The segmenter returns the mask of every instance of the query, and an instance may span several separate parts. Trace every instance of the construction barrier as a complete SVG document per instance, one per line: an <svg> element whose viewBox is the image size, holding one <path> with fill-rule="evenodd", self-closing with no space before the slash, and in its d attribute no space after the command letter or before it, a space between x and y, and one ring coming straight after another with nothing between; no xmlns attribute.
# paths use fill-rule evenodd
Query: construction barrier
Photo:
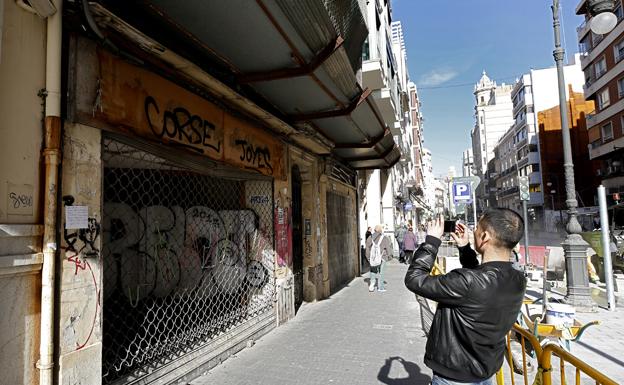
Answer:
<svg viewBox="0 0 624 385"><path fill-rule="evenodd" d="M555 342L547 342L543 346L531 332L517 324L515 324L507 337L507 372L504 364L496 375L497 385L505 385L505 379L509 378L512 385L516 385L517 378L516 374L522 376L522 382L526 385L549 385L556 384L567 385L566 378L566 370L574 372L575 385L582 385L582 374L591 379L594 384L617 385L616 382L563 348ZM513 353L513 343L519 344L521 348L521 356L519 360ZM557 357L559 361L558 370L553 370L552 361L553 356ZM531 370L537 363L537 371Z"/></svg>

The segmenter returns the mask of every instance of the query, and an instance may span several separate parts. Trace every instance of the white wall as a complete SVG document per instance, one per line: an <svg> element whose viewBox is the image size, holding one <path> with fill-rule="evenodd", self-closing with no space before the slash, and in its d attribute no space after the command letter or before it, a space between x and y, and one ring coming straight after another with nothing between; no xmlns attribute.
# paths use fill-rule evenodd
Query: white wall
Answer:
<svg viewBox="0 0 624 385"><path fill-rule="evenodd" d="M36 95L45 85L45 54L46 24L44 20L19 8L14 1L0 0L0 136L0 210L0 310L0 367L1 372L0 383L17 385L39 383L38 369L34 367L39 355L39 331L41 290L41 240L42 226L36 224L41 223L40 180L41 171L42 115L41 99Z"/></svg>
<svg viewBox="0 0 624 385"><path fill-rule="evenodd" d="M533 100L536 113L542 111L546 110L559 105L559 100L556 67L550 68L535 70L531 70L531 82L533 90ZM583 71L582 72L579 60L575 63L564 67L564 77L566 85L566 99L569 99L569 94L568 85L572 85L573 91L583 93L583 86L585 82Z"/></svg>
<svg viewBox="0 0 624 385"><path fill-rule="evenodd" d="M4 1L4 24L2 30L2 55L0 59L0 140L0 223L34 223L41 220L39 194L41 167L40 157L42 138L42 121L43 113L38 92L45 87L45 47L46 25L44 20L19 8L14 1ZM20 203L11 197L23 197Z"/></svg>

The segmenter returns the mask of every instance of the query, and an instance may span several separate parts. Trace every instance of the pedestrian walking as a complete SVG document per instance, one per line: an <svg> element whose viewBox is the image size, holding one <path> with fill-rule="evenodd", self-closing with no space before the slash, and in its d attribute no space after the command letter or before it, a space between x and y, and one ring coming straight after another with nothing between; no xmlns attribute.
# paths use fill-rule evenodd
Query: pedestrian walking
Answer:
<svg viewBox="0 0 624 385"><path fill-rule="evenodd" d="M407 231L405 224L401 224L398 228L395 229L395 238L397 241L399 248L399 262L403 263L405 261L404 250L404 237Z"/></svg>
<svg viewBox="0 0 624 385"><path fill-rule="evenodd" d="M386 262L392 259L392 245L391 241L388 237L383 235L383 225L377 225L372 236L367 239L366 244L366 256L370 264L369 285L369 291L371 292L375 290L375 285L377 280L377 290L380 292L385 292L384 271Z"/></svg>
<svg viewBox="0 0 624 385"><path fill-rule="evenodd" d="M417 234L417 239L418 245L419 245L425 242L426 236L426 230L425 225L423 225L421 224L418 228Z"/></svg>
<svg viewBox="0 0 624 385"><path fill-rule="evenodd" d="M405 263L410 264L411 262L414 251L418 248L418 242L416 234L414 233L411 225L408 225L408 228L403 240L404 255Z"/></svg>
<svg viewBox="0 0 624 385"><path fill-rule="evenodd" d="M493 385L492 377L501 366L504 358L506 336L516 319L522 303L526 286L526 280L523 273L513 268L510 259L511 251L523 236L524 224L522 218L514 211L507 209L491 209L480 218L474 233L474 249L471 248L468 228L459 222L451 236L457 244L463 268L453 270L444 275L430 276L440 244L444 222L442 216L429 224L425 243L416 251L405 278L407 288L418 295L439 302L428 336L424 361L433 371L432 385L469 384ZM483 256L480 265L475 250Z"/></svg>
<svg viewBox="0 0 624 385"><path fill-rule="evenodd" d="M369 227L368 227L366 232L365 235L365 243L372 234L371 229L373 228Z"/></svg>

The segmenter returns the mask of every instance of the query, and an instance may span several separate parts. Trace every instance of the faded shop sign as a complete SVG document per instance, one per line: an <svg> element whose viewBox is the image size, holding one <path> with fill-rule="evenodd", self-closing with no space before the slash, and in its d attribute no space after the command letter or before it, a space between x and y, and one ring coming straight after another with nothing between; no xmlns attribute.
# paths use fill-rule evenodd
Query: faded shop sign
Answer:
<svg viewBox="0 0 624 385"><path fill-rule="evenodd" d="M125 62L102 50L98 50L100 69L100 86L101 104L95 112L95 117L104 120L107 124L143 137L164 143L242 168L281 179L285 179L284 162L284 152L282 143L260 128L227 112L209 101L153 73Z"/></svg>

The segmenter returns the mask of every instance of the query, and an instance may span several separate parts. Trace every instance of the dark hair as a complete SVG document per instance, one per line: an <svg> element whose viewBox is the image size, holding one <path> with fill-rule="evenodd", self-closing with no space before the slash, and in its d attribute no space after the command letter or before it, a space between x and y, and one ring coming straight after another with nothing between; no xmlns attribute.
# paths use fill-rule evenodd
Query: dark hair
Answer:
<svg viewBox="0 0 624 385"><path fill-rule="evenodd" d="M495 241L495 246L502 247L509 249L513 249L523 236L524 228L524 221L520 215L513 210L504 208L497 208L493 209L489 209L484 213L479 222L483 229L491 233Z"/></svg>

